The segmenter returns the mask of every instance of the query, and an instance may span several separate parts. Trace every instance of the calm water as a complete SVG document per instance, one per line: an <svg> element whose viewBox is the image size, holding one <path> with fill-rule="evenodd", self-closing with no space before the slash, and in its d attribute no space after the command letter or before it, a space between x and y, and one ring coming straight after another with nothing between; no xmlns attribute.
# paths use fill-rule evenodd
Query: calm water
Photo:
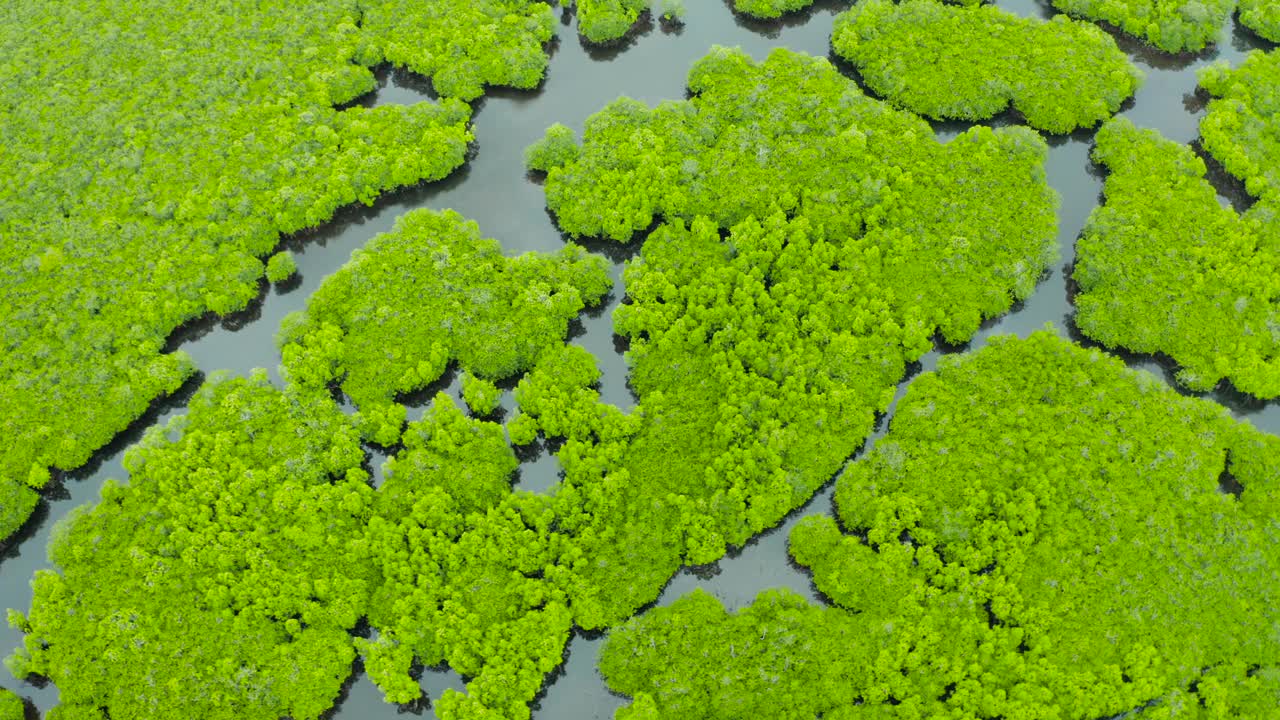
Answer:
<svg viewBox="0 0 1280 720"><path fill-rule="evenodd" d="M477 105L475 116L476 153L468 165L444 181L395 193L369 208L347 209L331 224L291 240L301 276L284 288L270 288L253 308L229 320L185 329L170 344L189 352L204 374L223 369L242 374L258 366L274 370L279 360L272 337L283 315L302 308L311 292L375 234L391 230L396 217L413 208L453 209L479 222L483 233L500 241L509 253L558 250L564 241L546 212L542 188L524 175L521 153L552 123L561 122L580 131L586 118L622 94L650 103L683 98L687 68L714 44L740 46L759 59L776 46L827 56L833 16L850 3L831 0L781 23L757 23L736 19L723 2L691 1L683 28L647 25L624 47L604 51L584 48L567 23L555 45L545 86L534 92L495 91ZM984 328L968 347L979 348L994 334L1028 334L1050 323L1063 335L1072 333L1067 281L1076 237L1099 200L1103 177L1088 159L1093 133L1050 139L1049 181L1062 197L1059 239L1062 259L1023 307ZM33 521L0 557L0 607L29 608L31 596L28 580L37 569L48 567L44 549L52 526L73 507L96 500L102 480L123 477L121 454L147 427L180 413L199 379L156 408L88 465L52 488ZM1194 141L1206 98L1196 91L1195 71L1220 58L1236 63L1249 49L1267 46L1233 25L1215 50L1192 57L1170 58L1125 40L1122 44L1148 76L1145 85L1121 114L1181 142ZM657 600L665 605L700 586L734 609L748 604L761 589L782 586L820 602L807 576L787 562L786 538L790 528L804 514L831 512L830 485L784 523L713 566L680 571ZM602 638L575 634L566 661L534 705L534 718L582 720L609 717L625 700L609 693L595 670ZM603 400L625 408L633 406L619 340L612 335L610 312L622 298L621 264L635 248L590 245L614 262L615 289L603 307L586 313L574 329L572 341L594 352L601 363ZM362 673L356 673L332 717L345 720L399 717ZM431 97L426 85L412 75L394 71L383 74L381 87L365 104L414 103ZM1260 428L1280 433L1280 406L1218 392L1211 396ZM536 491L550 487L558 478L558 464L545 448L525 456L516 486ZM0 670L0 685L17 691L43 711L56 703L57 689L21 683ZM462 679L448 670L427 670L421 682L429 698L438 698L445 688L462 688ZM1052 12L1039 0L1001 0L996 4L1021 15L1046 18ZM1223 203L1247 204L1236 182L1217 177ZM1167 366L1149 358L1125 357L1130 364L1169 379ZM20 642L19 633L0 627L0 656ZM948 140L968 126L955 123L935 123L939 139ZM458 397L457 378L449 375L434 388ZM923 357L920 370L934 369L939 352ZM383 456L370 449L377 483ZM410 410L411 419L421 414L423 402ZM422 717L435 717L428 706L419 710Z"/></svg>

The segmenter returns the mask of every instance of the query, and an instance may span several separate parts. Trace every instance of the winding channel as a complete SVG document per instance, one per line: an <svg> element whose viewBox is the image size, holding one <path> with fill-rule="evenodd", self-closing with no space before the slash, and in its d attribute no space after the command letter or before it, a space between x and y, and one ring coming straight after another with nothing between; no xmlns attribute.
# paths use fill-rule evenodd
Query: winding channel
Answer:
<svg viewBox="0 0 1280 720"><path fill-rule="evenodd" d="M283 288L270 288L250 309L226 320L186 327L171 339L170 348L188 351L203 374L157 406L83 468L50 485L35 516L0 555L0 608L30 608L32 573L49 566L45 551L52 528L74 507L96 501L103 480L124 477L122 454L147 428L180 413L202 377L222 369L239 375L259 366L275 371L279 358L272 338L283 316L302 307L321 281L377 233L389 231L397 217L413 208L453 209L479 222L483 234L498 239L509 254L558 250L565 242L546 210L542 187L523 172L523 150L556 121L580 131L586 118L622 94L650 104L685 97L685 72L714 44L738 46L760 59L776 46L827 57L833 19L849 2L820 0L813 8L778 22L762 23L736 18L725 2L690 1L682 29L643 24L625 46L604 50L584 47L565 16L543 87L531 92L492 90L475 106L473 158L450 178L383 196L374 206L344 209L330 224L290 239L301 277ZM1069 277L1076 239L1100 196L1103 176L1089 158L1094 133L1049 138L1048 179L1062 197L1059 234L1062 262L1042 281L1029 302L983 329L963 351L982 347L992 335L1012 333L1024 336L1051 323L1061 333L1072 334ZM1232 22L1218 47L1192 57L1171 57L1122 38L1121 46L1147 75L1145 84L1121 114L1182 144L1196 140L1206 97L1196 90L1196 70L1218 59L1237 64L1250 49L1271 47ZM716 596L732 610L748 605L761 589L784 586L821 603L807 576L789 564L785 548L788 530L802 515L831 511L830 484L806 506L712 567L680 570L657 600L663 606L699 586ZM595 669L602 639L578 634L571 640L567 659L534 704L533 718L575 720L610 717L626 699L610 694ZM612 335L611 312L623 296L620 268L636 248L588 244L612 260L615 288L606 305L582 316L571 340L596 354L602 368L602 399L626 409L633 405L621 343ZM341 720L396 718L400 713L357 671L330 716ZM360 102L372 105L417 102L430 99L428 84L405 71L382 71L380 88ZM1224 392L1207 395L1262 430L1280 434L1280 406ZM556 482L557 462L545 449L522 462L517 487L538 491ZM30 699L42 713L57 703L57 688L20 682L0 672L0 685ZM445 687L463 688L456 673L426 669L421 681L429 698L438 698ZM1054 13L1040 0L998 0L997 5L1022 16L1049 17ZM1249 203L1238 183L1220 173L1214 178L1223 203L1241 207ZM1171 383L1170 367L1158 359L1133 355L1124 360ZM0 656L21 643L21 633L0 626ZM939 140L946 141L968 127L959 123L934 123ZM933 370L942 350L924 356L916 371ZM458 393L457 384L447 377L435 389ZM892 408L868 443L869 448L886 429ZM383 457L371 450L370 463L377 473ZM912 380L910 376L898 389L899 399ZM419 717L436 717L428 706Z"/></svg>

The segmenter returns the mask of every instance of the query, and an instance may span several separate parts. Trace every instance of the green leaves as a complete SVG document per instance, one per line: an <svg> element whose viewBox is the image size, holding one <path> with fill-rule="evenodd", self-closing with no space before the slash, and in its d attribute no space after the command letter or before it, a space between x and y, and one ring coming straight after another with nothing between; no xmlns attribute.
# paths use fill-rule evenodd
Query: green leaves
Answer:
<svg viewBox="0 0 1280 720"><path fill-rule="evenodd" d="M564 437L561 523L575 544L567 588L577 622L587 628L613 624L653 597L679 562L706 563L775 523L833 475L861 443L908 362L928 350L935 332L961 341L1030 290L1052 253L1054 194L1043 184L1043 141L1026 129L972 131L944 147L920 120L864 97L825 62L779 50L759 65L739 51L716 49L690 71L694 100L650 108L623 98L588 120L578 159L549 168L547 200L570 233L604 232L621 241L649 225L660 208L670 221L654 229L624 274L630 301L615 312L615 329L630 338L631 383L641 407L630 417L598 404L593 363L573 348L546 355L514 393L522 411L510 426L513 442L532 441L534 425L547 437ZM1017 213L1000 209L1005 198L1022 203Z"/></svg>
<svg viewBox="0 0 1280 720"><path fill-rule="evenodd" d="M548 128L543 139L526 149L525 154L525 164L528 169L534 171L548 172L553 168L559 167L576 159L579 151L573 130L561 124L557 123Z"/></svg>
<svg viewBox="0 0 1280 720"><path fill-rule="evenodd" d="M698 589L667 607L653 609L612 632L602 652L600 668L612 690L637 697L636 703L616 717L642 718L845 717L869 675L862 626L854 618L807 604L802 598L784 590L764 591L751 607L729 616L718 600Z"/></svg>
<svg viewBox="0 0 1280 720"><path fill-rule="evenodd" d="M1118 118L1099 131L1094 159L1112 170L1105 183L1106 203L1093 212L1078 245L1074 277L1078 284L1076 324L1088 336L1106 345L1147 353L1163 352L1182 366L1177 379L1194 390L1209 391L1224 377L1240 390L1263 398L1280 397L1280 336L1274 331L1280 287L1277 277L1277 233L1280 227L1274 216L1274 201L1267 196L1243 216L1219 204L1214 188L1204 179L1205 165L1191 150ZM1225 105L1205 119L1206 144L1225 149L1234 169L1259 169L1255 190L1267 188L1267 171L1250 163L1266 159L1266 144L1238 146L1240 136L1227 134L1235 101L1214 100ZM1229 86L1206 74L1209 85L1227 93Z"/></svg>
<svg viewBox="0 0 1280 720"><path fill-rule="evenodd" d="M35 508L39 501L39 495L31 488L15 482L0 482L0 538L6 538L23 525Z"/></svg>
<svg viewBox="0 0 1280 720"><path fill-rule="evenodd" d="M1060 134L1093 125L1111 116L1136 90L1142 77L1111 37L1097 27L1060 16L1048 22L1015 16L995 6L953 6L930 0L873 0L859 3L838 18L832 42L835 53L852 63L870 88L897 105L934 118L981 120L992 118L1012 103L1032 127Z"/></svg>
<svg viewBox="0 0 1280 720"><path fill-rule="evenodd" d="M635 715L673 718L834 717L1097 718L1133 711L1144 717L1266 717L1279 701L1276 576L1280 569L1274 502L1280 489L1280 440L1235 422L1217 405L1180 396L1145 374L1128 371L1121 362L1041 332L1027 339L996 338L980 352L948 359L912 383L886 436L836 481L839 525L829 517L806 518L791 533L791 553L835 606L812 606L789 594L769 591L734 616L700 591L644 614L611 633L600 667L613 690L637 697ZM1226 472L1244 488L1238 497L1219 489Z"/></svg>
<svg viewBox="0 0 1280 720"><path fill-rule="evenodd" d="M553 37L555 22L551 8L546 3L529 0L467 0L463 2L444 0L373 0L361 3L362 29L381 42L376 44L387 61L431 78L434 89L443 96L472 100L480 96L486 85L505 86L527 89L536 87L542 80L548 60L543 45Z"/></svg>
<svg viewBox="0 0 1280 720"><path fill-rule="evenodd" d="M574 5L579 23L579 33L587 40L594 43L605 43L621 39L632 27L641 13L649 9L651 0L559 0L560 5Z"/></svg>
<svg viewBox="0 0 1280 720"><path fill-rule="evenodd" d="M1217 39L1235 5L1235 0L1197 0L1191 3L1180 0L1053 0L1053 7L1072 16L1108 23L1166 52L1200 51Z"/></svg>
<svg viewBox="0 0 1280 720"><path fill-rule="evenodd" d="M455 100L406 106L334 108L374 88L370 67L391 55L393 29L375 21L383 4L322 0L300 13L294 3L266 0L249 7L225 0L204 3L198 13L172 0L72 0L51 11L43 2L11 2L0 35L0 54L9 59L0 73L6 151L0 157L0 267L7 280L0 289L0 325L5 350L0 362L0 431L10 442L0 468L5 503L0 533L11 533L33 502L13 486L46 475L49 468L75 469L160 398L175 391L194 370L185 354L160 352L174 328L204 315L238 312L257 295L264 271L262 260L283 235L319 225L341 206L372 201L387 189L442 178L463 163L470 138L468 107ZM489 18L489 29L519 37L543 63L542 41L549 37L550 11L543 2L419 2L399 10L405 26L430 15L457 18L466 7ZM514 81L512 59L473 25L444 36L437 24L429 41L445 65L469 54L485 58L484 82ZM519 5L544 21L545 32L503 19Z"/></svg>
<svg viewBox="0 0 1280 720"><path fill-rule="evenodd" d="M780 49L758 64L740 50L718 48L695 64L688 77L692 100L664 103L652 109L624 97L587 120L579 158L548 170L546 186L548 204L565 231L575 236L603 236L623 242L651 226L656 217L689 221L703 215L725 229L752 216L763 218L778 210L802 217L832 238L898 234L892 242L911 241L936 252L953 238L989 237L992 246L1002 246L1008 237L1032 235L1030 241L1047 250L1056 199L1044 183L1042 165L1046 147L1035 134L1017 127L994 132L979 127L945 146L936 142L929 126L918 118L867 97L825 61ZM1018 273L1019 292L1029 292L1037 274ZM1030 215L1001 209L1030 207ZM1042 261L1037 254L1024 268Z"/></svg>
<svg viewBox="0 0 1280 720"><path fill-rule="evenodd" d="M625 219L612 226L620 240L652 222L621 196L587 206L602 184L591 173L621 171L611 180L619 190L648 192L626 173L654 173L651 150L699 137L712 144L679 170L693 173L721 152L734 163L739 142L753 142L745 152L787 158L811 142L851 159L841 175L786 159L780 171L817 175L836 189L781 194L759 219L727 202L744 191L733 182L704 186L682 211L695 217L659 225L624 272L629 299L615 314L616 331L631 338L632 385L641 403L630 416L599 402L595 360L582 348L548 342L513 391L519 409L506 428L513 445L555 440L562 475L549 493L534 495L503 489L509 459L498 425L464 417L444 395L406 436L404 449L389 466L380 513L369 526L383 581L370 607L379 640L364 647L389 697L403 701L417 692L404 678L411 656L426 664L445 662L471 680L467 696L448 694L436 705L446 717L524 717L544 674L557 665L572 625L593 629L615 625L655 598L680 563L711 562L805 501L859 447L908 361L926 352L936 331L959 339L1030 291L1052 251L1054 197L1043 181L1044 144L1032 132L976 130L943 147L919 120L864 98L825 64L783 52L759 67L738 52L718 50L695 67L689 84L703 94L693 102L650 109L623 99L589 120L582 150L561 127L528 154L549 171L548 197L572 197L573 209ZM289 377L333 377L309 370L311 352L330 368L348 368L342 387L356 387L346 351L352 331L293 322L281 335L297 362ZM396 288L362 256L313 307L360 307L335 289L365 275L380 288ZM401 347L416 332L439 340L441 310L370 343L381 349ZM433 261L450 257L450 268L482 265L487 255L450 242L446 251L428 243ZM433 233L400 231L395 244L372 248L386 259ZM412 217L440 237L448 217ZM766 100L746 107L732 98L753 90ZM471 325L493 327L504 319L481 314ZM742 131L730 125L756 121L769 132ZM1020 213L1007 212L998 198L1018 198ZM696 207L718 208L717 220L695 215ZM434 273L420 268L410 274L419 285ZM894 558L895 573L904 574L911 558ZM741 217L726 227L717 223L728 212ZM653 199L680 200L658 187ZM520 324L501 334L519 339ZM849 206L867 216L850 220Z"/></svg>
<svg viewBox="0 0 1280 720"><path fill-rule="evenodd" d="M498 407L502 391L491 382L482 379L468 373L462 377L462 396L469 409L475 414L483 416L493 413Z"/></svg>
<svg viewBox="0 0 1280 720"><path fill-rule="evenodd" d="M405 414L395 398L432 384L455 359L467 373L490 380L513 376L531 366L543 349L560 343L568 330L568 323L586 304L598 302L611 288L604 260L571 245L555 255L526 254L515 258L504 257L496 240L482 239L477 225L450 211L439 213L420 209L402 216L391 233L378 236L357 252L343 269L326 280L308 302L305 318L291 318L281 336L284 372L291 382L314 389L337 383L359 408L366 437L386 445L395 444Z"/></svg>
<svg viewBox="0 0 1280 720"><path fill-rule="evenodd" d="M772 19L780 17L784 14L800 10L812 5L814 0L734 0L734 11L763 19Z"/></svg>
<svg viewBox="0 0 1280 720"><path fill-rule="evenodd" d="M298 270L292 254L286 251L282 251L271 256L266 266L266 278L273 283L281 283L293 277Z"/></svg>
<svg viewBox="0 0 1280 720"><path fill-rule="evenodd" d="M1201 125L1204 148L1232 174L1243 181L1249 194L1275 204L1280 204L1280 53L1255 51L1251 53L1239 67L1231 68L1224 63L1211 65L1200 72L1200 85L1213 96Z"/></svg>
<svg viewBox="0 0 1280 720"><path fill-rule="evenodd" d="M65 713L93 714L101 710L115 717L316 718L332 704L355 656L349 633L363 614L372 580L363 530L374 505L355 429L331 401L275 390L263 375L246 380L213 377L192 399L189 416L150 433L127 454L128 486L107 483L100 504L74 513L55 531L49 554L57 569L36 574L32 609L22 626L27 635L11 666L21 675L43 675L57 683Z"/></svg>
<svg viewBox="0 0 1280 720"><path fill-rule="evenodd" d="M1280 4L1272 0L1240 0L1239 11L1239 18L1241 23L1261 36L1273 42L1280 42Z"/></svg>
<svg viewBox="0 0 1280 720"><path fill-rule="evenodd" d="M644 423L622 457L605 466L624 469L654 502L665 504L688 563L708 563L776 522L834 474L863 440L906 364L930 349L934 334L963 343L983 319L1005 312L1015 298L1025 298L1052 257L1055 197L1043 181L1044 144L1032 131L975 129L946 145L938 144L922 120L865 97L826 62L780 50L758 65L740 51L719 48L693 66L689 82L693 100L650 108L624 98L588 119L578 158L548 168L548 203L568 232L627 240L663 214L669 221L652 232L624 275L630 301L615 312L615 329L631 338L632 385L640 399ZM596 432L588 402L581 397L546 410L527 403L516 397L550 434L581 440ZM536 152L565 135L554 128ZM520 419L518 440L530 436Z"/></svg>
<svg viewBox="0 0 1280 720"><path fill-rule="evenodd" d="M378 641L362 643L374 680L393 702L409 702L422 693L408 676L414 657L431 666L444 662L470 678L468 696L447 695L437 703L443 718L461 718L498 712L498 717L528 717L527 705L548 673L560 662L573 620L562 591L542 573L554 563L557 547L549 528L553 512L546 499L510 494L510 482L518 464L500 425L465 417L448 396L440 393L422 420L408 426L404 450L386 464L387 481L378 492L377 514L369 524L369 542L381 579L369 608L370 622L379 632Z"/></svg>
<svg viewBox="0 0 1280 720"><path fill-rule="evenodd" d="M0 688L0 720L24 720L25 716L25 709L24 704L21 698L8 690Z"/></svg>

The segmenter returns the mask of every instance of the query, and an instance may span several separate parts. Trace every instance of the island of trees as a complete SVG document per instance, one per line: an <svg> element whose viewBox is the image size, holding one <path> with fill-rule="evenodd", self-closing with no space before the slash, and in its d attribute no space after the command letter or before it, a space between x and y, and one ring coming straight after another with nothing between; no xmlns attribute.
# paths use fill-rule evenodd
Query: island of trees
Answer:
<svg viewBox="0 0 1280 720"><path fill-rule="evenodd" d="M1109 170L1105 186L1106 203L1094 211L1080 240L1074 276L1079 285L1076 322L1086 335L1107 345L1145 353L1163 353L1179 363L1178 380L1193 390L1212 390L1224 377L1237 389L1263 399L1280 395L1280 219L1280 55L1254 53L1237 69L1211 65L1201 76L1201 84L1213 97L1201 126L1205 152L1243 182L1257 202L1242 214L1219 203L1216 189L1207 181L1205 160L1192 150L1119 118L1099 131L1093 158Z"/></svg>
<svg viewBox="0 0 1280 720"><path fill-rule="evenodd" d="M956 6L932 0L866 0L839 17L832 40L834 51L853 65L871 90L914 112L939 119L983 120L992 118L1011 104L1031 127L1054 133L1067 133L1109 118L1136 91L1142 76L1108 34L1093 25L1059 16L1048 22L1016 16L991 5Z"/></svg>
<svg viewBox="0 0 1280 720"><path fill-rule="evenodd" d="M873 96L828 60L778 48L763 59L717 45L689 69L687 98L651 105L620 97L575 130L555 124L524 155L567 242L562 251L512 256L456 211L412 210L356 253L278 328L282 380L211 373L180 416L149 431L125 456L127 475L55 527L31 606L7 615L25 639L5 663L16 677L51 680L60 695L51 720L320 718L332 708L357 659L390 703L419 703L421 667L451 667L467 686L431 700L443 720L525 720L575 630L610 632L600 666L611 688L634 699L617 718L1062 718L1263 718L1280 711L1280 442L1191 393L1229 384L1257 398L1279 397L1280 54L1256 52L1238 66L1212 65L1199 78L1209 99L1198 146L1182 146L1116 115L1142 78L1099 20L1170 52L1199 49L1216 37L1234 2L1057 1L1075 19L1029 20L974 3L863 0L838 17L831 45ZM56 473L75 469L195 370L166 340L184 322L237 312L298 271L281 239L392 189L445 177L468 160L472 105L491 85L534 89L544 76L557 10L541 0L319 0L303 12L279 0L191 9L168 0L76 0L54 6L19 0L0 25L5 185L0 186L0 301L7 350L0 360L0 426L11 445L0 465L0 541L23 525ZM1076 245L1073 321L1093 350L1047 331L947 357L911 383L884 437L854 461L905 380L937 345L963 351L983 325L1024 303L1058 260L1058 196L1046 180L1046 138L1097 125L1093 158L1106 173L1105 196ZM824 604L774 590L735 614L704 592L647 610L680 567L713 563L783 520L836 476L836 516L805 517L790 535L790 558L809 571ZM568 341L573 321L613 290L607 260L578 243L590 239L633 247L612 329L626 341L634 409L602 403L596 358ZM676 20L680 2L560 0L588 44L624 39L646 12ZM396 65L429 77L439 101L369 109L350 102L374 87L376 66ZM534 445L554 448L561 476L543 493L513 487L522 454ZM1027 126L971 127L943 144L921 116L986 121L1010 106ZM1103 352L1117 348L1171 358L1183 393ZM1244 184L1253 207L1224 207L1207 177L1215 164ZM804 0L734 0L733 11L768 20L813 4ZM1275 1L1245 0L1241 21L1275 39ZM23 699L0 689L0 720L24 717ZM459 372L461 403L439 389L450 368ZM389 455L376 483L366 448ZM416 395L426 407L411 423L405 402Z"/></svg>
<svg viewBox="0 0 1280 720"><path fill-rule="evenodd" d="M1262 718L1274 713L1280 693L1280 642L1275 633L1280 555L1274 544L1280 506L1280 440L1233 421L1220 405L1180 396L1152 376L1045 332L1026 339L998 338L982 351L949 360L915 381L900 404L887 436L836 481L838 521L827 516L808 517L791 533L791 553L832 605L814 606L785 590L766 593L741 613L729 614L709 595L696 593L630 621L611 634L600 665L611 687L637 699L619 718L863 717L1108 718L1139 708L1136 717Z"/></svg>

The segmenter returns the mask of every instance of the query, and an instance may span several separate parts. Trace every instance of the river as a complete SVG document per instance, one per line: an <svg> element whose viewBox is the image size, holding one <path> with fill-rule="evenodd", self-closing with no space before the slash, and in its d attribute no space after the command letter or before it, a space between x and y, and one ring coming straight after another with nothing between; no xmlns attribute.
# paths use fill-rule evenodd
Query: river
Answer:
<svg viewBox="0 0 1280 720"><path fill-rule="evenodd" d="M453 209L478 222L484 236L497 238L509 254L558 250L565 242L546 211L542 187L523 170L523 150L556 121L581 131L585 119L622 94L648 103L684 99L687 68L714 44L740 47L760 60L775 46L827 57L833 17L850 3L820 0L809 10L778 22L764 23L735 18L725 1L691 0L682 28L646 23L624 46L605 50L583 47L565 16L543 86L535 91L494 90L476 104L474 157L446 180L391 193L370 207L347 208L322 228L290 238L300 276L282 288L269 288L250 309L224 321L198 323L175 334L169 346L189 352L204 375L221 369L240 374L261 366L275 373L279 358L272 338L283 316L302 307L321 281L377 233L389 231L397 217L414 208ZM1026 335L1051 322L1063 334L1070 334L1068 280L1075 240L1102 192L1102 174L1088 159L1094 133L1081 131L1065 137L1049 137L1048 181L1062 196L1059 237L1062 259L1022 307L983 328L966 349L977 349L996 333ZM75 506L95 501L105 478L123 478L122 453L148 427L179 414L200 378L151 411L83 468L51 486L34 518L0 557L0 608L28 609L32 598L28 581L37 569L49 567L44 552L51 528ZM1126 39L1120 43L1147 75L1146 83L1120 114L1182 143L1194 141L1206 98L1196 92L1196 70L1220 58L1236 64L1249 49L1272 46L1232 23L1216 49L1191 57L1170 57ZM664 606L697 586L708 590L732 609L748 605L760 589L785 586L820 603L808 577L788 563L785 540L790 527L805 514L831 512L830 484L803 508L713 567L681 570L657 601ZM626 699L610 694L595 669L602 638L577 634L570 643L567 661L535 703L533 717L542 720L584 720L609 717ZM613 262L615 289L604 307L584 315L571 340L591 350L601 362L603 399L625 409L635 404L626 384L627 369L612 331L610 313L622 297L621 266L635 248L590 244ZM399 716L362 673L356 673L331 717L341 720L389 720ZM431 97L427 83L409 73L383 70L379 89L361 102L370 105L418 102ZM1280 433L1280 404L1259 402L1230 393L1208 395L1263 430ZM517 487L537 491L556 481L557 462L544 451L522 462ZM43 712L57 702L57 688L32 686L0 671L0 686L15 690ZM461 679L453 672L427 670L421 680L427 696L436 699L446 687L462 688ZM1038 0L998 0L997 5L1022 16L1049 17L1048 5ZM1223 204L1248 205L1239 183L1218 174L1214 177ZM1131 355L1124 360L1172 382L1168 363ZM0 627L0 656L21 642L20 632ZM961 123L933 123L944 142L969 126ZM940 352L923 357L919 371L933 370ZM892 409L867 446L885 431ZM457 381L440 383L456 397ZM370 448L375 471L383 457ZM422 718L436 717L429 707L421 709ZM900 399L911 378L897 390Z"/></svg>

